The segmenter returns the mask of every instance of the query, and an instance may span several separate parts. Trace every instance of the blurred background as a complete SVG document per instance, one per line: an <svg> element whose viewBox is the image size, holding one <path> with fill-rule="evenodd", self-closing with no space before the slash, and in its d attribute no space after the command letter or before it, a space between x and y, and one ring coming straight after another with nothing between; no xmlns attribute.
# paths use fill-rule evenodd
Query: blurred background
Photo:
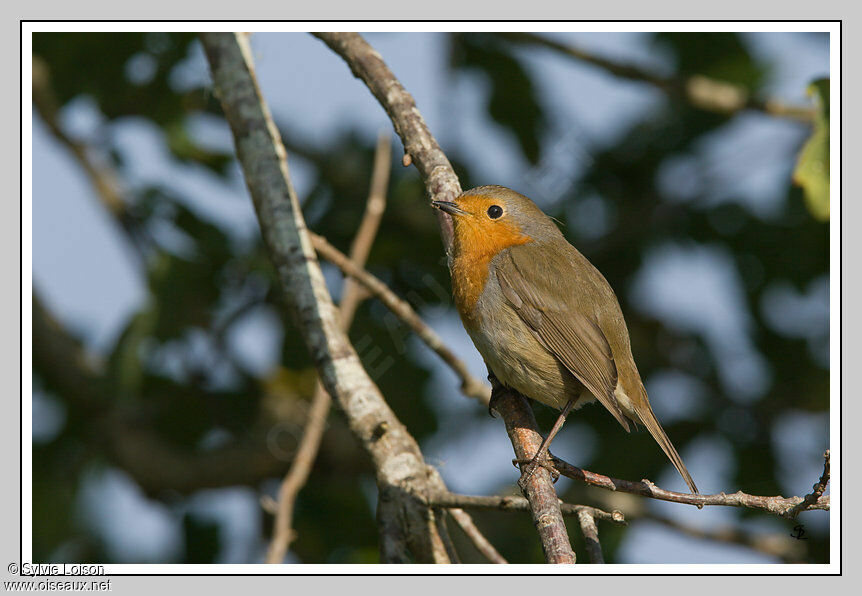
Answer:
<svg viewBox="0 0 862 596"><path fill-rule="evenodd" d="M703 493L743 491L761 495L805 495L819 476L829 440L829 305L828 214L804 159L793 177L801 150L814 151L824 115L807 90L814 80L829 77L829 35L796 33L621 33L541 34L581 53L577 57L531 39L486 34L367 34L411 94L465 187L500 183L528 195L559 221L566 236L601 270L618 294L631 332L634 354L657 414ZM34 33L33 190L33 556L35 562L261 563L273 524L267 509L293 456L317 377L306 350L283 308L220 108L212 95L206 62L195 34L135 33ZM450 302L449 280L435 219L415 169L400 166L401 148L382 109L338 57L310 35L256 33L252 40L259 81L283 136L308 225L346 252L364 210L376 140L381 130L393 138L393 162L387 208L367 266L418 310L481 379L486 373ZM374 300L360 305L350 336L385 396L452 490L472 494L515 494L517 476L503 423L460 393L455 375ZM795 523L748 510L679 506L589 488L563 478L556 485L564 500L623 510L631 523L625 528L598 523L606 560L621 563L828 562L828 512L805 512ZM377 562L376 487L370 462L334 409L310 480L299 496L290 563ZM599 407L588 407L572 415L554 444L555 454L581 467L628 480L650 478L665 489L686 490L683 483L645 429L629 436ZM682 93L615 74L602 60L635 67L672 81L698 76L731 83L753 95L812 110L815 123L753 109L719 113L693 105ZM510 562L542 562L541 546L527 514L476 512L476 523ZM451 531L464 561L481 562L480 556L455 528ZM343 284L339 271L322 265L336 300ZM556 414L536 404L540 425L549 429ZM578 558L586 560L579 531L569 525ZM801 523L807 540L790 537Z"/></svg>

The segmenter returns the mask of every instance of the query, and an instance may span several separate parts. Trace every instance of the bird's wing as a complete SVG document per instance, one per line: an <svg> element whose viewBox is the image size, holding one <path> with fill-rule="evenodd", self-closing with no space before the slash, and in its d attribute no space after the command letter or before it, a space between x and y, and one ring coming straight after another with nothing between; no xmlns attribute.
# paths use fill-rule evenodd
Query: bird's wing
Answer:
<svg viewBox="0 0 862 596"><path fill-rule="evenodd" d="M614 390L617 384L617 370L609 343L597 322L595 313L596 297L592 280L586 278L587 273L579 273L563 255L537 251L538 245L526 244L508 249L496 260L496 274L504 296L543 345L593 394L628 432L629 426L614 395Z"/></svg>

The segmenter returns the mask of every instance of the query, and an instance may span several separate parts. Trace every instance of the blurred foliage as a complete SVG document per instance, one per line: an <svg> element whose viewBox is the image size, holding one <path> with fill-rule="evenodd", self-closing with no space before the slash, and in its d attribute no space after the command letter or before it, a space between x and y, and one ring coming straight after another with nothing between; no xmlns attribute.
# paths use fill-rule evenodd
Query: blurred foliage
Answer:
<svg viewBox="0 0 862 596"><path fill-rule="evenodd" d="M812 134L800 152L794 175L794 182L803 188L808 208L815 217L821 220L829 220L829 188L830 184L829 161L829 79L821 79L814 82L809 88L809 93L817 97L819 107Z"/></svg>
<svg viewBox="0 0 862 596"><path fill-rule="evenodd" d="M786 195L776 214L757 216L739 201L708 201L705 188L685 202L665 195L655 174L671 159L694 154L701 140L734 119L693 109L678 99L668 99L613 142L589 151L593 161L550 212L617 290L631 331L633 348L644 380L661 370L678 370L698 380L705 390L700 410L664 426L681 452L699 437L719 437L731 447L734 460L731 488L757 494L782 494L773 425L784 412L825 413L828 409L828 364L810 346L828 339L828 330L811 339L772 326L763 306L766 293L782 285L803 293L828 273L828 227L806 212L801 190L787 179ZM148 431L179 454L205 454L213 446L255 439L269 446L260 457L273 458L272 429L300 429L315 379L311 360L273 285L274 274L259 240L244 240L199 214L165 184L130 189L127 199L128 240L140 255L150 297L103 356L104 367L79 376L74 357L59 365L48 345L34 343L34 386L64 411L64 422L57 433L33 443L34 561L114 561L119 557L81 516L78 501L89 470L115 466L128 471L146 495L171 509L184 542L173 562L214 562L226 551L224 527L181 507L186 497L139 475L116 450L124 438L105 439L102 423L120 420ZM33 51L47 63L61 105L90 97L105 117L105 129L127 117L145 118L162 129L166 146L178 161L203 164L227 184L231 156L205 148L189 133L188 119L203 112L220 113L208 89L183 83L182 68L198 50L192 34L38 34L33 35ZM766 363L771 381L763 397L743 404L729 393L718 372L719 357L698 333L666 328L634 307L626 290L650 251L670 241L720 248L730 254L742 280L753 345ZM318 462L297 504L294 555L303 562L376 562L375 482L370 465L337 413L333 413ZM424 189L413 169L393 167L387 210L367 267L418 308L449 307L449 282L434 216L421 205ZM518 52L495 36L453 33L449 40L449 66L457 76L486 78L488 117L515 138L527 165L540 162L553 124L529 68L529 53ZM303 205L309 226L343 249L348 247L364 207L373 156L373 142L348 129L329 140L299 138L290 130L282 131L290 157L310 165L315 179ZM359 308L350 336L396 413L421 443L441 431L429 386L430 368L407 348L408 333L378 305L368 301ZM681 75L701 74L741 84L756 95L768 71L738 35L661 33L652 39ZM592 458L576 458L577 464L622 478L656 478L669 464L645 431L624 436L601 408L585 408L577 416L596 431ZM261 374L230 348L229 336L253 314L270 313L281 330L280 367ZM543 556L529 516L483 511L474 518L503 555L513 562L539 562ZM813 158L823 160L824 141L813 141L828 128L828 94L820 97L826 107L803 154L797 175L816 214L822 199L811 199ZM573 214L585 197L597 197L610 222L601 233L586 233ZM605 559L613 561L627 529L600 524ZM810 529L805 561L828 561L828 535ZM274 462L268 472L246 482L270 497L286 464ZM465 562L483 560L458 531L452 533ZM119 173L125 169L110 133L99 137ZM588 490L573 484L565 497L580 502L595 501ZM465 189L474 184L469 168L453 160ZM721 421L736 420L741 411L752 421L747 431ZM537 406L540 423L549 427L555 414ZM586 558L578 533L571 531L580 559ZM267 513L261 532L268 539L272 519ZM471 421L488 417L482 408L473 409ZM739 521L762 514L734 511ZM280 436L288 450L294 435Z"/></svg>
<svg viewBox="0 0 862 596"><path fill-rule="evenodd" d="M525 157L535 164L540 159L540 145L545 126L545 120L537 90L525 67L507 44L491 34L479 33L456 33L451 35L451 67L458 71L478 71L490 82L487 109L490 116L514 135Z"/></svg>
<svg viewBox="0 0 862 596"><path fill-rule="evenodd" d="M734 32L717 32L706 35L702 33L674 32L655 34L656 45L670 52L676 64L676 75L685 77L699 75L740 85L753 92L757 91L764 78L767 69L765 65L758 63L754 56L749 52L742 38Z"/></svg>

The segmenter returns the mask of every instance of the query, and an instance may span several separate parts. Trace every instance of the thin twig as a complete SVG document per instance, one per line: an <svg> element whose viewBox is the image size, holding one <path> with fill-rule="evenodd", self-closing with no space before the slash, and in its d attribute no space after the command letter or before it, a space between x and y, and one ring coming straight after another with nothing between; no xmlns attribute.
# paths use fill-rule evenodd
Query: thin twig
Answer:
<svg viewBox="0 0 862 596"><path fill-rule="evenodd" d="M797 517L799 513L813 507L813 505L819 502L825 491L830 479L830 451L828 450L823 454L824 460L824 469L818 482L813 485L813 491L804 497L801 503L795 506L786 514L792 519Z"/></svg>
<svg viewBox="0 0 862 596"><path fill-rule="evenodd" d="M447 510L454 520L482 555L489 561L496 564L508 564L508 561L504 558L481 532L475 524L471 516L462 509L458 508L451 508Z"/></svg>
<svg viewBox="0 0 862 596"><path fill-rule="evenodd" d="M506 512L513 511L530 511L530 503L525 497L511 496L478 496L464 495L447 492L431 492L417 497L426 505L432 507L489 510ZM595 518L604 521L608 521L618 525L626 525L625 516L619 511L608 512L597 508L584 505L564 503L557 500L560 510L564 515L571 516L577 515L581 511L586 511Z"/></svg>
<svg viewBox="0 0 862 596"><path fill-rule="evenodd" d="M661 500L699 506L727 506L748 508L762 510L783 517L790 517L795 507L804 503L803 497L761 496L750 495L740 491L732 494L721 493L710 495L682 493L661 489L646 478L638 482L618 479L581 469L566 462L555 456L550 456L554 467L561 475L609 490L629 493ZM805 509L830 510L829 496L818 496L817 500L807 505Z"/></svg>
<svg viewBox="0 0 862 596"><path fill-rule="evenodd" d="M771 556L776 557L787 563L797 563L801 561L805 550L805 541L788 540L785 532L768 534L751 530L745 523L738 525L734 523L725 524L720 526L703 528L679 521L678 516L665 515L655 512L650 505L651 501L629 493L601 490L593 492L592 496L600 507L607 509L619 509L624 511L628 524L636 524L640 521L657 523L673 530L695 538L740 546Z"/></svg>
<svg viewBox="0 0 862 596"><path fill-rule="evenodd" d="M310 232L312 244L319 256L335 265L346 275L356 280L374 297L378 299L397 317L403 322L454 371L461 381L461 391L467 396L478 400L484 405L488 405L490 398L490 388L471 374L465 363L450 350L436 332L425 323L408 302L400 298L383 282L357 265L320 235Z"/></svg>
<svg viewBox="0 0 862 596"><path fill-rule="evenodd" d="M735 84L698 75L683 78L665 77L650 72L632 64L617 62L595 55L580 48L565 44L534 33L520 32L496 34L512 42L546 48L602 69L620 78L648 83L655 86L667 94L682 97L695 107L705 110L725 114L730 114L748 109L805 122L812 122L816 111L809 107L788 105L776 100L762 100L752 97L744 87Z"/></svg>
<svg viewBox="0 0 862 596"><path fill-rule="evenodd" d="M290 467L280 486L272 536L265 562L272 564L282 563L291 543L297 535L292 527L293 513L297 495L307 481L314 463L322 436L326 426L326 421L330 407L331 399L329 395L318 381L305 424L303 434Z"/></svg>
<svg viewBox="0 0 862 596"><path fill-rule="evenodd" d="M596 564L603 564L604 560L598 536L598 530L593 515L586 510L582 510L577 513L581 530L585 540L586 550L591 563Z"/></svg>
<svg viewBox="0 0 862 596"><path fill-rule="evenodd" d="M350 248L350 261L360 268L364 268L386 207L386 199L391 167L391 141L387 133L381 133L378 137L373 163L369 192L363 216ZM356 309L362 300L363 289L357 281L351 278L345 283L341 298L340 313L344 330L348 329L353 319Z"/></svg>
<svg viewBox="0 0 862 596"><path fill-rule="evenodd" d="M411 497L424 506L426 510L437 516L438 524L441 524L438 533L443 540L449 555L450 560L454 562L460 562L458 555L449 536L445 521L446 515L451 515L474 543L478 549L489 557L503 559L474 523L471 516L460 508L433 504L428 500L428 495L454 496L446 490L433 490L415 491L411 493ZM430 478L439 480L438 486L443 486L438 469L428 465L427 473Z"/></svg>
<svg viewBox="0 0 862 596"><path fill-rule="evenodd" d="M275 518L273 535L266 559L266 563L282 563L296 534L292 527L293 511L298 493L306 483L313 467L326 426L326 421L331 405L331 398L318 379L304 431L292 464L280 487L277 513ZM364 266L378 229L385 207L391 159L391 147L388 137L380 134L375 152L372 180L364 214L351 247L349 261L359 268ZM350 326L357 308L362 299L360 288L352 279L348 279L343 291L339 312L342 329L346 332Z"/></svg>
<svg viewBox="0 0 862 596"><path fill-rule="evenodd" d="M451 563L459 564L461 562L450 536L446 521L448 511L444 509L434 508L429 510L433 516L433 519L437 526L437 534L440 536L446 555Z"/></svg>

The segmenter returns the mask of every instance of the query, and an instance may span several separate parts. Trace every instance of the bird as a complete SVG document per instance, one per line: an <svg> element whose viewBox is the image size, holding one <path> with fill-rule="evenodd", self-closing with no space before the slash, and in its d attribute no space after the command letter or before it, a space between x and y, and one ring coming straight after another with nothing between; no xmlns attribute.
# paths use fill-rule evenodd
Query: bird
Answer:
<svg viewBox="0 0 862 596"><path fill-rule="evenodd" d="M694 493L699 492L683 461L654 414L632 354L628 329L615 293L605 278L566 238L554 222L531 199L507 187L492 185L467 190L451 201L432 200L432 205L451 216L453 233L450 260L453 300L466 331L497 381L531 399L561 411L556 424L530 463L535 465L572 410L597 400L628 433L638 423L644 425Z"/></svg>

